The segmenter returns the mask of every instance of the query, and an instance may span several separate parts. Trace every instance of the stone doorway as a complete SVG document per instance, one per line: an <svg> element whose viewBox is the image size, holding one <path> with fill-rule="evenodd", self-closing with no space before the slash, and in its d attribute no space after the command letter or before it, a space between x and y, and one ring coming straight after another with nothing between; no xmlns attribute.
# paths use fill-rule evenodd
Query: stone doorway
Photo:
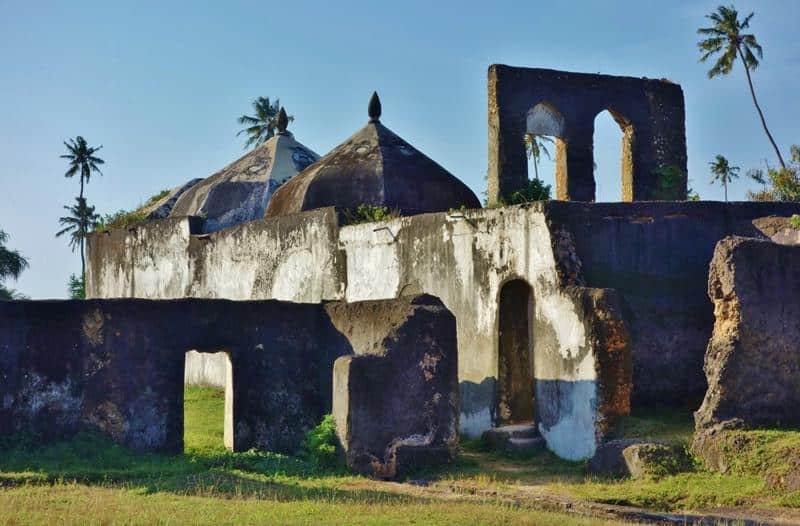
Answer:
<svg viewBox="0 0 800 526"><path fill-rule="evenodd" d="M502 287L499 300L498 349L498 373L496 417L496 425L503 425L535 421L532 320L533 312L533 296L531 286L523 280L517 279L508 282Z"/></svg>
<svg viewBox="0 0 800 526"><path fill-rule="evenodd" d="M190 412L201 422L191 422L193 428L206 426L218 429L218 424L222 425L222 440L224 447L230 451L234 451L234 435L233 412L234 399L233 390L233 368L229 351L213 351L207 352L195 350L191 350L185 353L184 368L184 389L194 389L201 398L207 398L215 392L224 391L224 410L221 416L216 413L217 407L215 403L209 404L207 400L201 400L202 407L198 411ZM213 419L222 416L222 422L210 422L206 420ZM184 443L186 439L186 427L187 423L184 419ZM186 400L184 400L184 415L187 414ZM189 391L184 390L184 395Z"/></svg>

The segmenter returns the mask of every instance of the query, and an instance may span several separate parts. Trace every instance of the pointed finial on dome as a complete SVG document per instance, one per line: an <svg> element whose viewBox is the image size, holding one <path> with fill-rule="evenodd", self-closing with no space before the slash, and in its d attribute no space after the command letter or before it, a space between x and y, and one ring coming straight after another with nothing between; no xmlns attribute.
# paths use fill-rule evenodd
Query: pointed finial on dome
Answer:
<svg viewBox="0 0 800 526"><path fill-rule="evenodd" d="M281 107L277 119L277 125L278 133L285 134L288 124L288 117L283 107Z"/></svg>
<svg viewBox="0 0 800 526"><path fill-rule="evenodd" d="M370 122L378 122L380 118L382 109L380 100L378 96L377 92L373 92L373 93L369 102L368 110L368 114L370 118Z"/></svg>

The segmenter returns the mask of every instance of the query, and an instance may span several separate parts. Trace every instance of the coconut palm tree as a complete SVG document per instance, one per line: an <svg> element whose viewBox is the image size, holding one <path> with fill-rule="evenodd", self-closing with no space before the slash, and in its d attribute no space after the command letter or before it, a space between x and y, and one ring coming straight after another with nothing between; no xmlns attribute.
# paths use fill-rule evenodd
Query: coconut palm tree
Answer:
<svg viewBox="0 0 800 526"><path fill-rule="evenodd" d="M275 99L273 104L268 97L259 97L251 103L254 110L254 115L243 115L237 119L238 123L247 127L238 132L237 136L244 134L249 136L243 148L256 147L275 135L275 131L278 127L278 118L281 108L279 99ZM288 116L287 122L293 122L294 116Z"/></svg>
<svg viewBox="0 0 800 526"><path fill-rule="evenodd" d="M89 182L90 176L94 173L102 174L99 166L104 164L104 160L96 156L96 152L102 149L102 145L97 147L91 147L82 136L78 136L74 139L69 139L63 143L69 152L59 157L69 160L69 167L67 171L64 175L68 178L71 178L78 174L80 175L80 192L79 197L83 199L84 193L84 184Z"/></svg>
<svg viewBox="0 0 800 526"><path fill-rule="evenodd" d="M2 282L8 278L17 279L23 270L28 267L28 261L18 251L8 249L5 245L9 239L9 235L0 228L0 299L8 300L22 297L12 289L6 288Z"/></svg>
<svg viewBox="0 0 800 526"><path fill-rule="evenodd" d="M722 155L718 154L715 158L715 161L709 162L711 171L714 176L711 181L712 185L715 181L719 181L723 185L725 198L725 202L728 203L728 196L727 191L728 185L734 178L738 178L738 175L740 168L737 166L730 165L729 161Z"/></svg>
<svg viewBox="0 0 800 526"><path fill-rule="evenodd" d="M546 156L549 161L551 159L551 155L546 145L555 143L552 138L541 135L529 133L525 135L525 141L526 151L529 158L534 160L535 179L539 180L538 169L538 164L542 155Z"/></svg>
<svg viewBox="0 0 800 526"><path fill-rule="evenodd" d="M762 48L757 41L755 35L741 32L749 27L750 21L754 15L752 12L740 21L737 10L732 6L719 6L716 11L705 16L713 22L713 26L698 29L698 33L708 37L697 43L702 54L699 61L704 62L715 55L720 54L713 66L708 72L709 79L730 73L737 58L741 61L745 71L752 99L761 121L764 130L776 153L782 168L786 167L779 149L768 128L762 111L756 97L750 72L757 68L763 56Z"/></svg>
<svg viewBox="0 0 800 526"><path fill-rule="evenodd" d="M95 207L87 205L86 199L82 197L77 197L75 205L62 207L69 212L69 215L60 218L59 222L64 228L56 233L56 237L60 237L65 234L70 233L69 244L74 253L76 248L80 248L81 260L81 276L85 283L85 240L89 232L91 232L98 223L100 218L99 214L95 213Z"/></svg>

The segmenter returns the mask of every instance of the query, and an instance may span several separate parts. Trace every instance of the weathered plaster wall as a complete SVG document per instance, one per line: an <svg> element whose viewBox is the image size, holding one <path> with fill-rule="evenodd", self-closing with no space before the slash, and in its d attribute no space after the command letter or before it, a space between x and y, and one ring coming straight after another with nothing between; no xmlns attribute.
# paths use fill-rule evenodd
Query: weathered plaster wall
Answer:
<svg viewBox="0 0 800 526"><path fill-rule="evenodd" d="M581 300L561 288L550 233L542 205L406 217L380 224L365 224L343 227L340 232L340 243L346 255L347 269L347 301L355 301L375 297L395 297L407 289L420 290L438 296L456 316L459 342L459 372L462 432L474 437L495 423L495 392L498 373L498 299L501 286L511 279L523 279L532 286L534 295L534 375L537 387L536 413L540 415L539 426L551 449L566 458L582 458L592 455L598 435L598 413L599 407L597 366L599 352L591 335L594 313L585 311Z"/></svg>
<svg viewBox="0 0 800 526"><path fill-rule="evenodd" d="M214 234L199 234L198 218L179 218L144 222L130 229L94 233L89 237L88 248L87 296L91 298L110 297L134 297L156 299L191 297L237 299L276 299L309 303L316 303L323 299L338 299L344 295L343 263L337 249L338 216L335 210L331 208L266 221L251 221Z"/></svg>
<svg viewBox="0 0 800 526"><path fill-rule="evenodd" d="M771 231L762 232L764 221L759 219L769 215L787 216L800 212L800 204L784 203L729 203L711 202L605 203L592 204L551 201L546 208L548 226L558 240L559 261L563 263L560 271L566 282L593 287L614 289L619 293L625 318L630 330L634 385L633 405L650 406L663 404L697 407L707 388L703 368L703 356L714 325L713 307L706 293L708 269L716 243L727 235L734 234L765 238Z"/></svg>

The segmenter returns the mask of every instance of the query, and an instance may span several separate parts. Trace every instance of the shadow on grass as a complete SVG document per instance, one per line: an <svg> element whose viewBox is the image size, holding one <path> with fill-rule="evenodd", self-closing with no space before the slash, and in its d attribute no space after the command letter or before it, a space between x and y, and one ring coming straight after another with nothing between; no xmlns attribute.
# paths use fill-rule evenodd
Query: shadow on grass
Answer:
<svg viewBox="0 0 800 526"><path fill-rule="evenodd" d="M278 501L311 500L369 503L416 503L430 500L369 489L340 489L341 484L360 480L341 469L321 470L300 458L253 451L243 453L221 452L191 452L173 456L138 452L125 448L96 433L81 433L69 441L42 446L31 446L25 438L14 441L17 445L0 449L0 487L30 484L48 484L71 482L108 487L129 489L145 493L168 492L181 495L268 499Z"/></svg>

